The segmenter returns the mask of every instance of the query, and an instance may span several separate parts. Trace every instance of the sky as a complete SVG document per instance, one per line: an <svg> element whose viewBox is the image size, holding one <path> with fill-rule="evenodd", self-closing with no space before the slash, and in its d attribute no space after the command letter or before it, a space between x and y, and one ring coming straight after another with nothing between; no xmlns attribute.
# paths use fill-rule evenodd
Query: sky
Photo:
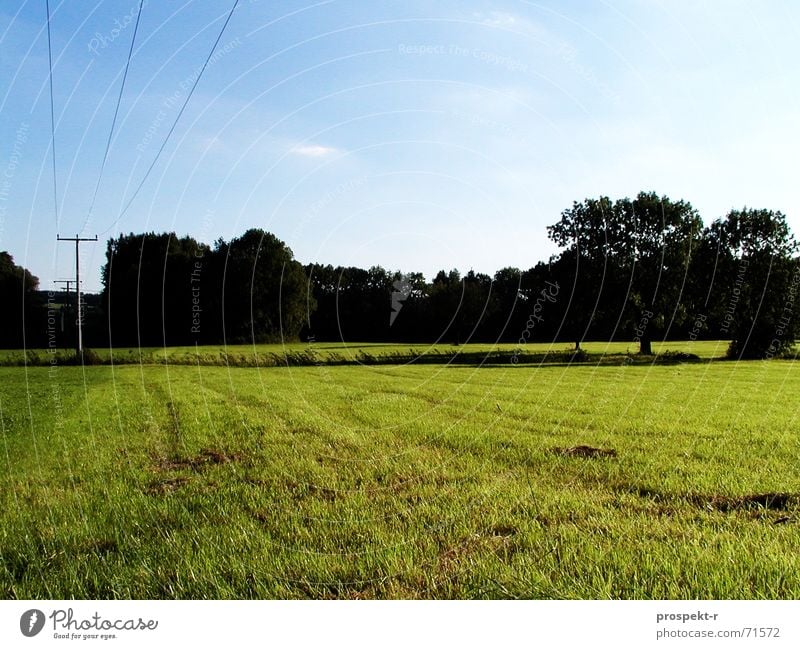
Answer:
<svg viewBox="0 0 800 649"><path fill-rule="evenodd" d="M572 202L601 195L617 198L648 190L693 203L706 223L744 206L784 211L794 231L800 233L796 154L800 147L797 101L800 89L800 4L789 0L755 3L736 0L590 1L374 0L240 1L160 156L156 158L233 5L226 0L144 1L106 166L100 173L137 16L139 0L50 1L56 160L54 193L45 0L5 0L0 7L0 245L50 289L54 280L74 277L74 245L56 241L56 236L98 236L100 241L81 245L83 290L98 292L107 239L124 232L173 231L211 244L259 226L286 242L300 261L423 272L430 279L439 268L492 273L503 267L529 268L556 252L545 231Z"/></svg>

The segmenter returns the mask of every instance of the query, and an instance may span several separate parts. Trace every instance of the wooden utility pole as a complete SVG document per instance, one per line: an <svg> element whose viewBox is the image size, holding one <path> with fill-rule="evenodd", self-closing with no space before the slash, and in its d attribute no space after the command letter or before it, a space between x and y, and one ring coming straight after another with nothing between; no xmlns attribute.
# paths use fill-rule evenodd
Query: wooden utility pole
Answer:
<svg viewBox="0 0 800 649"><path fill-rule="evenodd" d="M76 353L79 360L83 357L82 320L82 308L81 301L80 278L79 246L81 242L95 242L99 239L96 234L94 238L82 238L77 235L71 238L67 237L62 238L57 234L57 241L75 241L76 265L76 278L75 280L77 301L76 299L77 309L77 330Z"/></svg>

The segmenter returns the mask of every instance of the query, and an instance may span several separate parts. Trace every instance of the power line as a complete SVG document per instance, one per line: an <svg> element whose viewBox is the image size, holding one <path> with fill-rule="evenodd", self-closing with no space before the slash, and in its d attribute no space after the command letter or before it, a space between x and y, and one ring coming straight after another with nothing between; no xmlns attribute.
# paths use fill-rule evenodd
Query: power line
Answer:
<svg viewBox="0 0 800 649"><path fill-rule="evenodd" d="M138 11L122 80L112 122L98 178L91 201L86 220L82 229L86 227L91 217L96 200L106 164L114 132L123 93L128 73L141 16L144 0L140 0Z"/></svg>
<svg viewBox="0 0 800 649"><path fill-rule="evenodd" d="M56 160L55 128L54 107L53 78L52 51L51 43L50 12L49 0L46 0L47 20L48 61L49 65L50 110L51 122L51 137L52 159L53 183L53 191L56 227L57 229L59 225L57 187Z"/></svg>
<svg viewBox="0 0 800 649"><path fill-rule="evenodd" d="M142 188L156 164L178 123L202 76L212 57L214 52L222 37L240 0L235 0L217 37L183 104L156 155L133 194L114 222L102 234L109 232L122 218L126 213Z"/></svg>

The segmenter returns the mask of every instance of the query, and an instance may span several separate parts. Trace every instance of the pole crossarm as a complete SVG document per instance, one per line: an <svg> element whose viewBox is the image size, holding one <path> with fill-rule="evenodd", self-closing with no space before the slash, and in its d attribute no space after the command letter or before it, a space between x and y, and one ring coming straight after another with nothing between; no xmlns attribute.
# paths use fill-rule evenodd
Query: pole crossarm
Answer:
<svg viewBox="0 0 800 649"><path fill-rule="evenodd" d="M55 284L59 284L66 285L66 293L69 294L70 292L70 287L75 284L75 280L73 279L66 279L64 280L53 280L54 285Z"/></svg>

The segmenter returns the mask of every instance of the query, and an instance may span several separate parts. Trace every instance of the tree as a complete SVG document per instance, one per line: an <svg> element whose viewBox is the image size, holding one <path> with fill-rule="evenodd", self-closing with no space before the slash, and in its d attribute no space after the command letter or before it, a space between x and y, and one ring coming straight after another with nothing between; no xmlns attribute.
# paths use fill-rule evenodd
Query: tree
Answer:
<svg viewBox="0 0 800 649"><path fill-rule="evenodd" d="M609 197L603 196L596 199L589 198L581 203L574 202L572 208L563 211L560 221L548 227L548 235L558 246L564 248L561 254L551 260L551 269L560 285L564 287L566 304L563 320L563 334L574 342L577 350L591 329L604 328L610 337L617 327L624 302L614 306L614 298L627 293L626 269L630 266L630 259L632 243L628 231L630 225L620 218L620 211Z"/></svg>
<svg viewBox="0 0 800 649"><path fill-rule="evenodd" d="M396 270L392 275L392 290L390 303L388 340L395 342L419 342L432 340L436 332L429 331L430 322L427 313L430 304L428 286L422 273L418 272L403 273ZM384 314L384 322L387 320Z"/></svg>
<svg viewBox="0 0 800 649"><path fill-rule="evenodd" d="M786 352L792 347L800 329L796 312L796 302L800 300L800 269L796 258L798 246L782 213L769 210L745 208L731 211L725 218L715 221L707 232L710 245L720 250L716 271L719 278L715 286L715 315L722 332L731 338L728 354L731 358L770 358Z"/></svg>
<svg viewBox="0 0 800 649"><path fill-rule="evenodd" d="M523 280L524 274L519 268L507 267L499 270L495 273L492 281L491 300L487 307L483 322L482 332L486 340L493 342L504 340L512 340L517 337L524 326L524 309L527 299L524 290Z"/></svg>
<svg viewBox="0 0 800 649"><path fill-rule="evenodd" d="M102 271L102 304L107 315L110 341L113 346L153 346L197 343L197 336L192 330L197 328L194 322L198 313L200 297L197 281L202 279L202 262L206 248L190 237L179 238L173 233L157 233L131 234L108 240L106 252L106 262ZM209 292L204 290L202 297L205 302L202 308L211 309Z"/></svg>
<svg viewBox="0 0 800 649"><path fill-rule="evenodd" d="M459 328L463 328L464 316L459 314L464 293L464 286L459 270L453 269L448 272L440 270L435 277L429 289L429 314L431 329L435 333L433 341L440 342L448 338L455 344L460 344Z"/></svg>
<svg viewBox="0 0 800 649"><path fill-rule="evenodd" d="M393 274L378 265L365 269L353 267L335 267L314 264L306 267L313 296L318 306L316 314L311 318L309 328L315 339L355 342L368 341L386 341L392 338L390 315L395 282L399 274Z"/></svg>
<svg viewBox="0 0 800 649"><path fill-rule="evenodd" d="M575 351L580 350L582 342L593 335L589 332L601 331L606 321L612 319L604 313L603 308L606 303L601 300L604 287L606 296L610 293L608 289L609 280L614 278L607 273L607 265L582 254L575 248L570 248L551 260L549 264L540 264L538 273L541 277L539 284L550 281L562 287L564 292L560 305L550 305L548 321L557 321L558 325L553 332L553 336L567 339L574 343Z"/></svg>
<svg viewBox="0 0 800 649"><path fill-rule="evenodd" d="M612 328L612 335L620 328L629 332L638 343L642 354L652 354L652 341L657 332L666 336L672 327L683 323L689 317L682 301L691 256L698 248L702 235L702 222L698 213L688 202L671 200L651 192L642 192L634 199L624 198L613 202L607 197L586 200L563 212L560 221L548 228L549 237L564 249L558 262L575 266L570 303L571 316L565 321L579 345L581 330L588 331L597 312L603 312L606 319L618 314Z"/></svg>
<svg viewBox="0 0 800 649"><path fill-rule="evenodd" d="M652 354L651 342L656 331L666 336L673 327L682 325L689 316L683 302L692 255L698 251L703 233L703 224L698 212L687 202L681 200L674 202L665 196L660 198L654 193L640 193L634 201L618 201L622 221L635 224L631 231L633 264L630 271L632 276L627 323L639 340L641 354Z"/></svg>
<svg viewBox="0 0 800 649"><path fill-rule="evenodd" d="M213 252L215 277L218 283L213 291L221 299L224 339L229 343L284 341L298 339L301 329L316 305L312 297L308 296L308 281L301 264L294 259L292 251L275 236L260 229L251 229L229 243L218 241Z"/></svg>
<svg viewBox="0 0 800 649"><path fill-rule="evenodd" d="M16 264L13 258L8 252L0 251L0 298L3 304L3 313L0 319L0 346L7 348L21 348L26 346L26 334L35 330L35 326L38 322L35 313L39 306L35 292L40 281L26 269Z"/></svg>

